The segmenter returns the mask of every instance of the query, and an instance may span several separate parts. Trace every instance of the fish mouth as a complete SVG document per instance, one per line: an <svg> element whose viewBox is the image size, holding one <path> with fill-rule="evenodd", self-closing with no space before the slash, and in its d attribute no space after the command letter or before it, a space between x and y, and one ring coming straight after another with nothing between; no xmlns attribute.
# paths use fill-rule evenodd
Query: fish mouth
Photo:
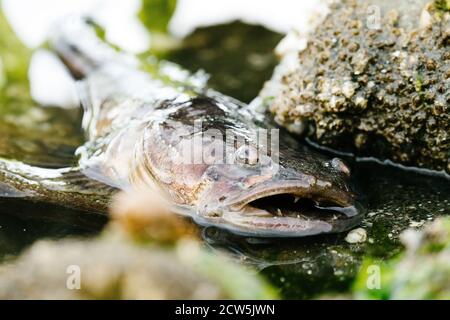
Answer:
<svg viewBox="0 0 450 320"><path fill-rule="evenodd" d="M364 216L362 205L355 201L353 193L329 186L320 190L293 185L287 185L269 189L257 190L244 198L234 202L222 216L233 232L245 235L267 237L300 237L328 233L336 233L345 231L359 224Z"/></svg>

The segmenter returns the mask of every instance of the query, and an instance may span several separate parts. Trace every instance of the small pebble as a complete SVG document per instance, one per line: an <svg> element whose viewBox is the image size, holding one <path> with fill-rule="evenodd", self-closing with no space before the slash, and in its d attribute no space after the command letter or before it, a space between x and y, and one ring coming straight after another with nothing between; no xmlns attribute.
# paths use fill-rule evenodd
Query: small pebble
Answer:
<svg viewBox="0 0 450 320"><path fill-rule="evenodd" d="M424 223L424 221L411 221L409 225L410 225L410 227L414 228L421 227Z"/></svg>
<svg viewBox="0 0 450 320"><path fill-rule="evenodd" d="M366 241L367 239L367 233L365 229L361 228L358 228L353 230L348 233L345 239L348 243L362 243Z"/></svg>

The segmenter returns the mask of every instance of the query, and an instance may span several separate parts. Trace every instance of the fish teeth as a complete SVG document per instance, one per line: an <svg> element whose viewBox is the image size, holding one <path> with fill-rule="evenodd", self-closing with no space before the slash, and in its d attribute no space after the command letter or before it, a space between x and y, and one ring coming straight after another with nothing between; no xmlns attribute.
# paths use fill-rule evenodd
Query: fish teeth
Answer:
<svg viewBox="0 0 450 320"><path fill-rule="evenodd" d="M295 196L294 199L294 203L297 203L300 199L300 197Z"/></svg>
<svg viewBox="0 0 450 320"><path fill-rule="evenodd" d="M282 216L282 212L281 212L280 208L277 208L277 214L278 216Z"/></svg>

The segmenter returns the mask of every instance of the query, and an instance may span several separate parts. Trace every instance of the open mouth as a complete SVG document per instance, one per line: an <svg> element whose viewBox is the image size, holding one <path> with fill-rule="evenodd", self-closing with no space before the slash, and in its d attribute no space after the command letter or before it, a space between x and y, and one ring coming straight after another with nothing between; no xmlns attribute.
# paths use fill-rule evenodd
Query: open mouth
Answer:
<svg viewBox="0 0 450 320"><path fill-rule="evenodd" d="M360 223L363 215L359 206L352 201L347 206L347 200L338 202L334 199L318 198L312 195L299 192L290 192L278 190L278 192L255 195L239 203L239 211L225 213L223 218L238 228L238 232L262 236L285 237L292 237L312 235L324 233L335 233L344 231L349 229Z"/></svg>
<svg viewBox="0 0 450 320"><path fill-rule="evenodd" d="M260 198L249 203L246 205L254 208L267 211L269 213L273 216L299 218L309 220L319 219L320 220L327 220L345 218L356 214L356 210L352 206L346 207L340 207L339 205L329 202L322 202L320 203L311 199L303 198L294 194L280 194L267 197Z"/></svg>

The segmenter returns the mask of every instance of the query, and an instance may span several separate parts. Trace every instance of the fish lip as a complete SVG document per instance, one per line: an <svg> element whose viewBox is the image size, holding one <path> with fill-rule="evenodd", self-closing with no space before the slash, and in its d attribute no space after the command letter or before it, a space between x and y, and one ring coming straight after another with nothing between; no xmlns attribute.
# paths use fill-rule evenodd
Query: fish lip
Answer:
<svg viewBox="0 0 450 320"><path fill-rule="evenodd" d="M318 186L320 184L305 184L304 182L292 181L282 181L278 183L270 183L267 185L262 185L258 186L245 195L234 198L228 200L228 206L231 211L239 211L241 210L250 203L256 200L276 195L289 194L303 198L320 201L327 201L332 203L341 208L351 207L355 205L355 195L351 192L342 190L339 188L329 185L322 187Z"/></svg>
<svg viewBox="0 0 450 320"><path fill-rule="evenodd" d="M294 238L314 236L322 234L330 234L344 232L353 228L361 223L365 215L365 210L360 202L355 201L354 204L339 208L341 215L331 219L324 216L323 218L318 217L311 219L300 216L295 217L291 216L280 216L274 215L263 209L258 209L250 205L240 205L241 210L231 210L223 212L216 225L218 227L226 229L235 234L250 237L279 238ZM281 193L272 192L273 196ZM324 209L333 209L329 207ZM322 209L318 208L319 212ZM256 211L251 210L256 209Z"/></svg>
<svg viewBox="0 0 450 320"><path fill-rule="evenodd" d="M249 224L247 225L243 224L239 225L234 222L233 221L233 215L238 215L238 212L229 212L222 217L221 221L227 221L233 223L217 225L213 224L209 224L224 229L225 229L234 234L246 237L280 238L296 238L314 236L322 234L330 234L343 232L352 229L361 223L364 217L364 214L359 214L351 217L346 220L342 226L332 226L329 222L318 220L312 221L311 225L307 227L302 227L293 223L289 227L285 228L274 227L270 228L255 228L255 224ZM283 219L287 220L290 219L292 220L296 218L278 218L281 225L283 223Z"/></svg>

